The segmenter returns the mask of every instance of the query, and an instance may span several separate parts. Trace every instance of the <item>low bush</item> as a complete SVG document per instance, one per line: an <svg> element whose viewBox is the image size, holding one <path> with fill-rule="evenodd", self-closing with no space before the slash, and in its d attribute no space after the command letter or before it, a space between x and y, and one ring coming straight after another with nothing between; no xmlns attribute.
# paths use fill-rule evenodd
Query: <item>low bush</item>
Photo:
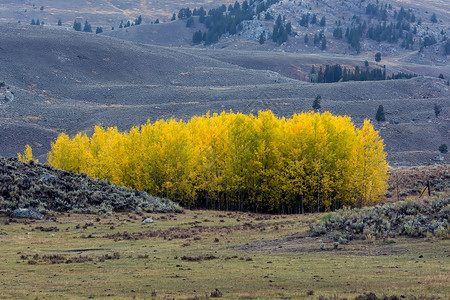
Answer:
<svg viewBox="0 0 450 300"><path fill-rule="evenodd" d="M325 215L314 224L311 225L311 236L318 236L326 235L329 239L341 244L354 239L366 239L373 240L382 238L387 239L399 236L403 236L419 238L430 236L434 236L442 238L450 238L450 225L449 221L450 213L450 198L444 199L425 200L420 202L410 200L398 202L381 206L370 207L359 209L343 209Z"/></svg>
<svg viewBox="0 0 450 300"><path fill-rule="evenodd" d="M181 206L169 200L152 196L144 192L114 185L107 181L95 180L84 174L79 174L69 171L65 171L32 161L25 163L13 158L7 159L0 157L0 213L9 213L18 208L32 208L39 212L44 214L50 211L82 213L108 213L120 211L175 212L182 212Z"/></svg>

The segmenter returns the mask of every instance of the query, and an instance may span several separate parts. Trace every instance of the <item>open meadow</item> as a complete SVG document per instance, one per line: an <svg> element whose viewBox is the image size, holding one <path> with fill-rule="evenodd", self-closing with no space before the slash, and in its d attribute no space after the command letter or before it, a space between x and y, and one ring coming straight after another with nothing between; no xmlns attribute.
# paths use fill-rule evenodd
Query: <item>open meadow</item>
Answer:
<svg viewBox="0 0 450 300"><path fill-rule="evenodd" d="M265 215L244 213L197 210L187 210L179 214L118 213L108 216L59 213L53 213L44 220L23 220L0 217L0 268L2 275L0 279L1 299L79 299L94 298L123 299L127 298L146 299L206 299L216 297L227 299L316 299L321 296L352 299L364 293L373 292L379 297L395 295L407 299L423 295L425 299L448 299L450 295L450 240L435 238L402 238L352 241L335 249L332 242L323 237L310 237L309 225L322 215L317 214L295 215ZM153 217L153 223L142 223L146 217Z"/></svg>

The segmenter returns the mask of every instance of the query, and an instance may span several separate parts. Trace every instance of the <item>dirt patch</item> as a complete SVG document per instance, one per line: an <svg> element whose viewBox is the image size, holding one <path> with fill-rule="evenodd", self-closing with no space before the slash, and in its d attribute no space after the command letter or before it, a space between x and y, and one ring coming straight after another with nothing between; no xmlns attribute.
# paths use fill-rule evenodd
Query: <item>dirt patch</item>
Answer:
<svg viewBox="0 0 450 300"><path fill-rule="evenodd" d="M204 234L214 233L215 234L230 234L236 231L262 231L271 228L277 229L278 228L294 224L294 221L280 221L282 222L266 223L258 223L248 222L241 225L227 226L207 226L193 225L193 227L184 228L182 227L175 227L163 230L152 230L132 232L124 231L126 232L118 232L114 234L108 234L103 237L113 239L116 241L123 240L137 240L149 238L161 238L170 240L175 239L187 239L192 238L195 240L199 240L194 237Z"/></svg>
<svg viewBox="0 0 450 300"><path fill-rule="evenodd" d="M269 240L261 240L245 244L228 247L230 249L244 251L248 253L287 253L306 252L310 253L317 252L331 252L341 255L364 256L375 256L398 255L409 251L405 248L398 248L390 241L377 241L373 243L372 242L358 241L353 241L345 245L340 245L336 250L334 247L332 242L324 240L320 238L313 238L306 236L296 235L294 236L288 236L277 239ZM321 250L321 245L323 242L325 246ZM415 243L412 239L410 243Z"/></svg>

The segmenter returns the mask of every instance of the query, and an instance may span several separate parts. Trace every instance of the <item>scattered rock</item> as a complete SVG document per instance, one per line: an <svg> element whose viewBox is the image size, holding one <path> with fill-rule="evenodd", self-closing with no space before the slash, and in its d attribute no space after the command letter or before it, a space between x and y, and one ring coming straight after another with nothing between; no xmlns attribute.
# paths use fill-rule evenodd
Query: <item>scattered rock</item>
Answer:
<svg viewBox="0 0 450 300"><path fill-rule="evenodd" d="M41 180L46 184L51 185L55 183L56 183L56 177L54 175L48 174L42 174L40 177Z"/></svg>
<svg viewBox="0 0 450 300"><path fill-rule="evenodd" d="M154 222L152 218L146 218L146 219L141 222L143 223L153 223Z"/></svg>
<svg viewBox="0 0 450 300"><path fill-rule="evenodd" d="M13 217L18 218L39 219L43 219L45 217L42 214L34 210L27 208L20 208L15 210L12 213Z"/></svg>

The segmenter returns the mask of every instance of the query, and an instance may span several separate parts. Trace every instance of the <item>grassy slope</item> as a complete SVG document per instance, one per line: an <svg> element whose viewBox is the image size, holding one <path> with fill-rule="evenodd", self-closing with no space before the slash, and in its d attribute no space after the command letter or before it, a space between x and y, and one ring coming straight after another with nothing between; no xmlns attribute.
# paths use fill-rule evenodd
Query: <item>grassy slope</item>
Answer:
<svg viewBox="0 0 450 300"><path fill-rule="evenodd" d="M293 216L264 216L241 213L224 213L212 211L189 211L180 215L151 215L155 220L155 224L141 225L141 216L117 214L99 219L92 215L55 215L57 222L13 223L4 226L5 218L0 218L0 231L9 235L0 235L0 250L3 256L0 261L2 294L0 298L83 298L87 297L121 299L135 296L139 299L149 299L153 290L157 293L156 299L203 297L218 288L226 299L273 299L312 298L321 295L327 296L352 297L367 291L383 294L439 296L443 299L450 297L450 289L447 284L450 278L449 240L396 239L394 244L358 242L352 242L338 250L332 250L332 243L326 241L325 251L318 250L321 240L305 237L309 222L317 215ZM66 264L53 264L38 259L36 264L27 264L35 253L41 255L60 254L67 258L81 255L93 258L93 262ZM163 229L166 239L160 237L115 241L104 236L111 233L145 231ZM217 259L200 261L187 261L180 259L184 255L192 257L212 255ZM99 262L98 257L105 254L111 255L117 251L121 258ZM47 227L56 226L61 231L51 232L31 231L38 226ZM70 252L64 251L84 248L102 248L102 251ZM181 232L188 233L188 238L175 238ZM83 225L90 222L94 224L83 230ZM172 227L178 227L177 231L166 230ZM21 255L28 255L28 259L20 259ZM309 291L314 291L314 296L307 295ZM253 224L242 227L243 223ZM83 238L90 235L94 238Z"/></svg>

